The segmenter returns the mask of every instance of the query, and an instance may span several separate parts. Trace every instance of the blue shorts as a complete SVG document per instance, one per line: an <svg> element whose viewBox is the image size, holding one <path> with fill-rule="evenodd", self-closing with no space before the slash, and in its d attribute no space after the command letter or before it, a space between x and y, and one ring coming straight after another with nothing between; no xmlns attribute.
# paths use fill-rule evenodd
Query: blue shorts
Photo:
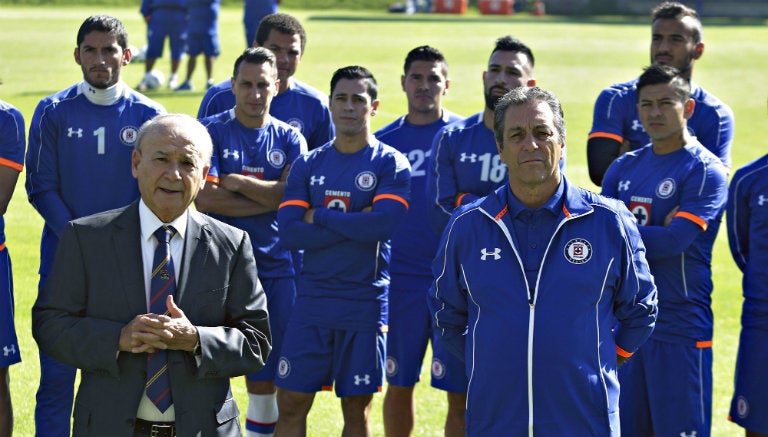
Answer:
<svg viewBox="0 0 768 437"><path fill-rule="evenodd" d="M266 294L272 340L272 350L268 356L265 366L257 372L249 374L245 377L251 381L273 381L275 378L275 371L284 339L285 333L291 313L295 299L296 292L295 281L293 277L281 278L266 279L261 282Z"/></svg>
<svg viewBox="0 0 768 437"><path fill-rule="evenodd" d="M419 380L427 345L431 337L433 353L431 368L431 385L436 388L455 393L466 393L467 381L464 363L458 358L444 348L436 332L432 331L431 317L427 304L427 291L433 279L427 277L403 276L393 275L389 293L389 330L387 336L387 352L386 371L387 383L397 386L413 387Z"/></svg>
<svg viewBox="0 0 768 437"><path fill-rule="evenodd" d="M189 33L187 39L187 46L186 51L189 56L196 56L202 53L207 57L218 57L220 54L220 46L217 34L211 34L206 32L204 33Z"/></svg>
<svg viewBox="0 0 768 437"><path fill-rule="evenodd" d="M185 49L187 37L187 23L186 12L178 9L159 9L152 12L151 18L147 27L147 36L148 42L146 58L158 58L162 57L166 37L168 35L172 60L180 60Z"/></svg>
<svg viewBox="0 0 768 437"><path fill-rule="evenodd" d="M768 399L766 395L768 391L768 373L765 366L768 361L768 332L763 330L747 328L741 332L735 372L735 388L729 415L729 419L747 430L762 434L768 434Z"/></svg>
<svg viewBox="0 0 768 437"><path fill-rule="evenodd" d="M620 406L621 436L626 437L671 436L685 436L709 437L711 429L712 399L712 352L711 345L704 347L666 342L650 339L618 370L620 386Z"/></svg>
<svg viewBox="0 0 768 437"><path fill-rule="evenodd" d="M10 256L7 247L3 243L0 251L0 348L0 368L6 368L21 361L21 357L14 322L14 303L13 288L12 269Z"/></svg>
<svg viewBox="0 0 768 437"><path fill-rule="evenodd" d="M299 392L312 393L322 390L330 391L334 385L337 396L341 398L350 396L371 394L382 390L383 382L383 371L386 343L386 334L375 331L356 331L325 328L292 320L288 326L278 366L277 377L274 382L280 388Z"/></svg>

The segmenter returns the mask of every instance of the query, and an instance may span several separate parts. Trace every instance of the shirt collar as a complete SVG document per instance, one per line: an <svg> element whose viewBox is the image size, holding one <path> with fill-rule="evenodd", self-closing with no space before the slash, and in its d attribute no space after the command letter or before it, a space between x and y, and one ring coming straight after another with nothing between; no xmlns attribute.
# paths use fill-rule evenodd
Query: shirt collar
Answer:
<svg viewBox="0 0 768 437"><path fill-rule="evenodd" d="M155 230L164 224L173 226L180 238L183 240L186 232L188 211L186 209L184 213L169 223L162 222L145 204L142 199L139 203L139 214L141 234L142 241L145 242L149 241L153 236Z"/></svg>
<svg viewBox="0 0 768 437"><path fill-rule="evenodd" d="M507 185L507 203L509 210L510 216L512 219L519 217L517 216L525 211L533 212L547 210L556 217L561 213L564 200L564 194L565 188L564 180L562 177L554 194L538 209L534 211L524 206L513 194L509 185Z"/></svg>

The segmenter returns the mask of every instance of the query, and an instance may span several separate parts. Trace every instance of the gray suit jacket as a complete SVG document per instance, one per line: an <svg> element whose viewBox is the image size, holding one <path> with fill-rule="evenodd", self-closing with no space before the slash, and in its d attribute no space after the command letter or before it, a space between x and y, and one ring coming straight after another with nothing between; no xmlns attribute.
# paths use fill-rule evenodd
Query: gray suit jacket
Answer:
<svg viewBox="0 0 768 437"><path fill-rule="evenodd" d="M33 308L33 335L41 350L55 359L81 369L81 381L75 402L73 436L132 436L135 417L146 379L146 354L118 353L120 330L137 315L147 312L140 240L138 201L127 207L79 219L69 223L62 234L53 270ZM255 261L247 233L190 209L183 258L175 300L191 322L198 328L202 354L199 368L192 353L183 351L169 351L168 357L178 436L241 436L238 409L230 390L229 378L254 372L263 366L271 347L271 342L265 294L258 279Z"/></svg>

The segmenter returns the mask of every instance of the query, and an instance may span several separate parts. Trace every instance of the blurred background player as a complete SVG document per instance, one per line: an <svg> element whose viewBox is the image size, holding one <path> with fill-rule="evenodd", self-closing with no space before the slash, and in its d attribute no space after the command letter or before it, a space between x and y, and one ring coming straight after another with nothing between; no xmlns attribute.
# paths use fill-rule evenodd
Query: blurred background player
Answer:
<svg viewBox="0 0 768 437"><path fill-rule="evenodd" d="M122 67L128 64L131 58L125 26L113 16L100 15L87 18L78 29L74 59L82 70L83 81L41 100L35 109L30 126L26 164L26 188L28 199L44 220L41 242L39 291L43 287L51 270L60 235L69 220L127 205L139 197L138 185L131 172L131 157L138 130L144 122L166 111L162 106L128 87L122 80ZM76 370L40 353L41 376L35 411L36 436L41 437L69 435Z"/></svg>
<svg viewBox="0 0 768 437"><path fill-rule="evenodd" d="M246 42L246 46L251 45L255 39L256 32L260 22L265 16L278 13L278 9L280 0L244 0L244 16L243 20L244 24Z"/></svg>
<svg viewBox="0 0 768 437"><path fill-rule="evenodd" d="M277 226L277 209L284 193L285 181L291 163L300 155L307 152L306 141L295 129L269 115L269 108L278 86L276 60L271 51L259 47L247 49L235 62L231 86L237 101L233 109L201 120L213 138L214 151L206 185L197 198L196 205L201 212L213 213L214 217L248 232L259 268L259 278L266 292L272 338L272 350L263 369L246 377L249 402L246 417L246 437L263 437L273 435L278 414L275 394L274 377L283 337L296 293L294 269L290 252L279 244Z"/></svg>
<svg viewBox="0 0 768 437"><path fill-rule="evenodd" d="M711 307L712 279L711 264L713 247L725 205L727 193L727 170L718 157L706 149L688 131L686 122L696 112L696 102L691 97L690 83L673 66L653 65L644 71L637 82L638 114L651 143L637 150L622 155L608 168L602 187L602 194L621 200L635 216L646 251L646 256L658 290L659 314L653 334L626 364L619 369L621 435L625 437L684 436L706 437L710 436L712 399L712 352L713 318Z"/></svg>
<svg viewBox="0 0 768 437"><path fill-rule="evenodd" d="M186 50L188 58L186 80L175 90L180 91L192 91L194 87L191 81L196 65L197 56L203 53L206 73L206 89L213 87L213 65L220 52L220 47L218 39L218 19L220 7L220 0L189 0L189 5L187 46Z"/></svg>
<svg viewBox="0 0 768 437"><path fill-rule="evenodd" d="M146 74L153 70L156 60L162 56L166 37L168 37L171 54L171 73L167 84L169 89L176 89L178 85L178 77L177 73L187 40L188 10L188 0L142 0L140 11L147 24L147 38L148 42L145 63L145 77L138 85L138 90L143 92L148 89Z"/></svg>
<svg viewBox="0 0 768 437"><path fill-rule="evenodd" d="M463 118L442 107L442 99L449 87L448 65L441 51L429 46L420 46L410 51L405 58L404 73L401 77L401 85L408 102L408 113L376 132L374 136L384 143L394 147L409 159L411 166L411 196L410 207L404 221L392 237L392 257L390 265L389 316L389 330L387 336L387 351L386 374L388 383L383 406L385 434L389 436L409 436L413 432L416 412L413 386L419 381L423 359L430 339L434 339L431 320L425 297L432 280L431 263L437 250L438 237L429 227L428 212L429 203L426 196L426 167L432 141L439 128ZM445 352L437 341L432 341L433 352L431 386L447 391L448 409L445 425L445 436L463 436L466 377L463 363L452 354Z"/></svg>
<svg viewBox="0 0 768 437"><path fill-rule="evenodd" d="M306 435L306 420L317 391L334 387L340 399L344 422L342 436L371 436L369 419L373 395L383 386L386 346L390 248L389 239L406 214L410 192L410 165L404 155L374 138L370 128L370 121L378 107L376 80L366 68L355 66L337 69L331 80L331 108L338 135L333 141L300 157L292 164L278 216L280 243L289 249L304 249L304 263L297 282L297 296L280 355L277 376L279 417L274 436L297 437Z"/></svg>
<svg viewBox="0 0 768 437"><path fill-rule="evenodd" d="M734 116L730 107L692 81L693 66L702 55L704 48L702 24L696 11L676 2L663 2L652 11L652 38L650 50L651 63L655 65L667 65L677 68L683 77L691 83L691 94L697 108L687 123L688 130L701 144L717 156L729 168L731 164L730 152L735 128ZM637 79L628 82L613 85L603 90L595 103L592 127L588 137L587 148L588 167L591 180L599 187L609 164L624 152L638 149L651 141L639 118L637 107Z"/></svg>
<svg viewBox="0 0 768 437"><path fill-rule="evenodd" d="M764 364L768 361L768 270L768 196L768 154L738 169L734 174L729 191L726 220L729 245L733 258L743 274L742 286L744 298L741 321L742 326L736 363L735 386L729 417L731 421L745 428L747 437L757 437L768 436L768 400L765 395L768 391L768 379Z"/></svg>
<svg viewBox="0 0 768 437"><path fill-rule="evenodd" d="M287 14L280 13L267 16L260 23L253 43L253 47L264 47L273 52L277 58L278 76L280 83L279 90L270 107L270 115L294 127L306 138L309 149L313 149L326 143L334 137L334 130L329 109L327 96L318 90L294 78L304 52L307 38L304 28L296 18ZM199 119L228 110L234 106L235 99L231 89L231 80L216 85L207 91L200 105L198 115Z"/></svg>
<svg viewBox="0 0 768 437"><path fill-rule="evenodd" d="M9 383L10 379L9 366L21 362L21 356L14 323L14 303L12 269L10 255L5 243L4 222L3 218L13 194L18 177L23 168L25 145L25 126L22 114L13 106L0 100L0 346L2 350L0 357L0 437L10 437L13 433L13 411Z"/></svg>
<svg viewBox="0 0 768 437"><path fill-rule="evenodd" d="M523 86L534 86L534 57L530 48L521 41L510 36L498 38L488 61L487 70L482 73L485 107L481 112L442 128L435 137L431 149L427 177L427 197L431 204L429 214L430 222L435 233L440 235L455 208L488 194L505 183L507 172L499 157L493 131L494 107L498 100L511 89Z"/></svg>

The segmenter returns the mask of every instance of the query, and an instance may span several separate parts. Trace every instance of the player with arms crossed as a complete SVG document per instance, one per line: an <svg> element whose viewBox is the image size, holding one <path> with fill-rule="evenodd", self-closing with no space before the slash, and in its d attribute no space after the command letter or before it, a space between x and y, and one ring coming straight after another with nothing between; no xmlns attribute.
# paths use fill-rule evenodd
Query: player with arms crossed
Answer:
<svg viewBox="0 0 768 437"><path fill-rule="evenodd" d="M297 285L297 297L287 330L278 367L278 405L280 414L275 432L276 437L293 437L306 435L306 419L317 391L334 387L340 399L344 418L343 435L371 436L369 419L373 393L380 391L383 384L386 341L390 248L389 239L406 214L410 190L410 165L404 155L377 140L370 131L370 120L378 108L377 85L373 75L364 67L352 66L337 70L331 80L331 109L338 136L331 142L302 156L292 164L278 218L281 244L291 249L304 249L304 263Z"/></svg>
<svg viewBox="0 0 768 437"><path fill-rule="evenodd" d="M270 102L277 92L278 82L275 57L269 50L262 48L248 48L235 62L232 85L237 104L229 111L201 120L213 138L214 152L206 184L196 201L196 206L203 212L213 213L214 217L248 232L259 268L259 278L265 290L269 310L273 352L269 356L264 368L257 372L246 376L249 404L246 419L246 437L272 436L278 414L275 394L274 375L284 332L295 296L295 274L290 252L279 244L277 228L277 209L283 195L286 177L291 162L307 150L305 140L296 130L269 115Z"/></svg>
<svg viewBox="0 0 768 437"><path fill-rule="evenodd" d="M711 309L712 277L711 270L712 250L726 202L727 188L727 170L718 158L689 134L685 124L697 108L690 94L690 84L675 68L656 64L646 69L637 81L638 114L652 142L641 149L624 154L609 167L603 185L602 194L621 200L636 217L650 267L659 291L659 317L653 334L628 363L619 369L621 388L620 408L622 437L638 437L690 435L708 437L711 428L713 315Z"/></svg>
<svg viewBox="0 0 768 437"><path fill-rule="evenodd" d="M406 58L401 83L408 101L408 113L376 132L376 137L381 141L392 146L408 157L411 165L411 196L410 207L403 223L392 237L391 283L389 297L389 331L387 337L387 386L383 409L385 433L389 436L409 436L413 431L415 416L414 386L419 380L426 348L431 338L433 351L431 385L447 392L448 408L445 426L445 436L463 435L466 383L464 364L453 355L443 350L433 333L431 320L424 296L432 280L431 263L437 248L438 238L429 225L428 214L429 202L426 196L426 167L432 141L439 128L462 118L442 107L442 99L449 87L448 65L441 52L429 46L420 46L410 51Z"/></svg>

